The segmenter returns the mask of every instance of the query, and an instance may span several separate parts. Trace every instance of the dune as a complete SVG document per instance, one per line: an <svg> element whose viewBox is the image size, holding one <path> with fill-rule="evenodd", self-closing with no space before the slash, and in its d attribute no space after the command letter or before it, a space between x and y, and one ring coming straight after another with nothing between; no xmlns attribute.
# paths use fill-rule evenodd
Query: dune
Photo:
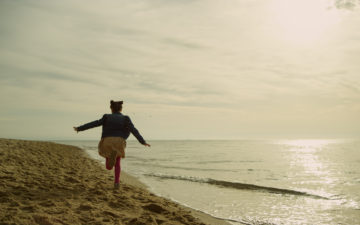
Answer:
<svg viewBox="0 0 360 225"><path fill-rule="evenodd" d="M169 200L150 193L143 184L126 173L122 172L120 190L113 189L113 171L106 171L101 163L88 157L84 151L78 147L47 142L6 139L0 139L0 224L38 224L45 225L70 224L99 224L164 225L188 224L192 225L215 224L229 224L224 221L182 206Z"/></svg>

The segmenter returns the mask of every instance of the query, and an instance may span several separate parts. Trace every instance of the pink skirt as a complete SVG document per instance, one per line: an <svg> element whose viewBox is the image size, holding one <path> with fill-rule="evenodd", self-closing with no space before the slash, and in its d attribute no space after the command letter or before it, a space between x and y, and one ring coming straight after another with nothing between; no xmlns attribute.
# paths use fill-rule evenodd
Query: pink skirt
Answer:
<svg viewBox="0 0 360 225"><path fill-rule="evenodd" d="M106 137L101 139L98 145L98 151L99 155L105 158L109 158L111 154L112 151L116 151L117 153L117 157L125 158L125 155L126 141L124 138L120 137Z"/></svg>

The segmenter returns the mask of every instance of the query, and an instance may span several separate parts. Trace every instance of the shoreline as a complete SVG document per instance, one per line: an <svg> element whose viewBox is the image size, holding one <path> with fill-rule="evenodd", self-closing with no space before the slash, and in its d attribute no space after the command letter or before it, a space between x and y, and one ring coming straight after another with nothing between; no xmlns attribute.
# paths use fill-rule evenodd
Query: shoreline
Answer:
<svg viewBox="0 0 360 225"><path fill-rule="evenodd" d="M91 158L83 149L74 146L45 141L32 141L13 139L0 139L0 220L4 224L42 224L46 225L67 224L167 224L182 224L201 225L205 224L228 225L227 221L213 217L205 213L195 210L149 192L145 184L125 172L121 173L121 185L119 190L113 190L113 171L109 171L97 160Z"/></svg>
<svg viewBox="0 0 360 225"><path fill-rule="evenodd" d="M206 213L181 204L181 203L172 200L155 194L156 193L153 193L148 190L148 186L143 183L140 181L134 176L126 172L121 171L121 176L124 178L121 178L121 182L141 188L160 198L166 199L167 200L173 202L186 210L189 210L192 216L196 218L198 218L206 224L213 225L232 225L225 219L217 218L211 215ZM232 221L234 222L241 223L238 221Z"/></svg>

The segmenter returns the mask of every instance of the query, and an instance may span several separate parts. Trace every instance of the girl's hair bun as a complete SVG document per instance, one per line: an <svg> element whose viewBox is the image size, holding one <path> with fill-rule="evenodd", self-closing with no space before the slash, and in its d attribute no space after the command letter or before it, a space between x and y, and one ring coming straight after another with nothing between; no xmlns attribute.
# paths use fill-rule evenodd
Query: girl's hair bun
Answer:
<svg viewBox="0 0 360 225"><path fill-rule="evenodd" d="M122 107L123 101L115 101L111 100L110 103L111 103L110 105L111 109L115 112L117 112L121 111Z"/></svg>

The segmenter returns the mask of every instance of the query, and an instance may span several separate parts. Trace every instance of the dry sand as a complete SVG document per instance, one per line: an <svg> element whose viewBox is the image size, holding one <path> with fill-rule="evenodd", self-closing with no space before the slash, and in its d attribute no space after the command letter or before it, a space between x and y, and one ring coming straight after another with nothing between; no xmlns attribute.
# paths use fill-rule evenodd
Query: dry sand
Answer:
<svg viewBox="0 0 360 225"><path fill-rule="evenodd" d="M0 139L0 224L40 224L44 225L59 224L128 224L141 225L160 224L164 225L175 224L189 224L193 225L208 224L229 224L224 221L216 219L208 215L186 208L166 199L154 195L146 190L142 184L130 176L122 172L121 177L121 186L119 190L113 190L113 171L108 171L98 162L87 157L83 150L73 146L63 145L47 142Z"/></svg>

